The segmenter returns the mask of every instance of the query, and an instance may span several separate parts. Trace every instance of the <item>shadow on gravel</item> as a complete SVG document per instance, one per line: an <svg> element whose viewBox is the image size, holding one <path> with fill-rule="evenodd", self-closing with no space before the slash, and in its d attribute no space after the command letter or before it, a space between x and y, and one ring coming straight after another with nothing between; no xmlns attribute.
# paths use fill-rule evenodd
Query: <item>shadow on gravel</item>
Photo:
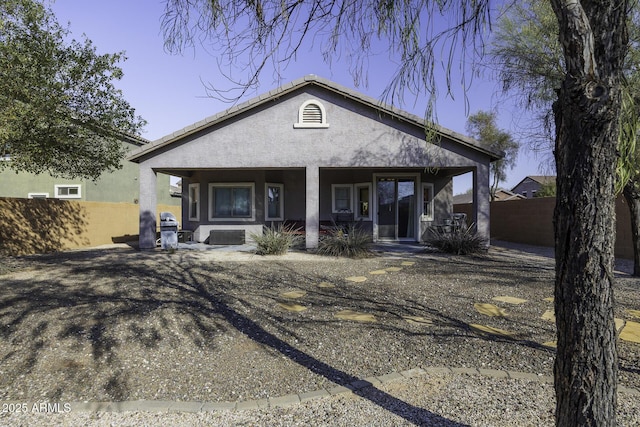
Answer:
<svg viewBox="0 0 640 427"><path fill-rule="evenodd" d="M68 392L65 387L98 382L107 399L130 400L134 394L129 377L131 371L138 369L123 353L125 343L134 343L143 355L156 355L171 348L184 350L203 349L214 354L219 337L236 331L268 350L335 384L348 387L357 382L364 388L356 387L353 393L417 425L463 426L362 383L358 372L331 359L330 353L322 353L313 339L315 328L324 328L325 340L336 340L338 331L351 328L365 340L369 332L378 341L387 337L397 339L395 344L383 342L379 351L387 350L390 358L414 355L422 359L430 344L450 352L458 347L446 347L451 342L462 343L475 351L478 343L515 346L547 355L552 353L524 335L514 339L473 334L469 330L469 320L463 321L429 298L401 292L400 275L370 279L370 286L338 286L330 290L318 288L317 283L336 279L320 268L302 272L286 262L272 262L248 268L246 264L209 262L187 252L169 253L120 251L88 251L33 257L34 266L44 269L48 275L34 280L19 272L0 278L0 366L6 368L0 378L0 399L18 398L16 387L25 387L24 377L43 375L38 369L48 368L47 374L60 379L58 388L28 398L59 399ZM442 262L425 262L402 272L402 280L408 281L452 275L480 274L480 280L489 282L515 280L524 273L500 262L456 259L451 263L442 257ZM280 293L288 288L301 288L307 292L307 303L318 309L313 315L303 316L274 309ZM342 323L330 314L330 310L350 308L371 313L384 321L368 325ZM404 315L432 317L436 329L413 327L403 320ZM357 352L358 342L336 343L336 351ZM548 275L548 271L527 265L525 276ZM441 353L434 357L450 364L456 353ZM539 282L530 277L522 286L539 286ZM388 364L367 368L381 370L393 366L391 359ZM404 346L414 346L403 354ZM83 388L73 391L82 396ZM57 360L51 361L52 351Z"/></svg>

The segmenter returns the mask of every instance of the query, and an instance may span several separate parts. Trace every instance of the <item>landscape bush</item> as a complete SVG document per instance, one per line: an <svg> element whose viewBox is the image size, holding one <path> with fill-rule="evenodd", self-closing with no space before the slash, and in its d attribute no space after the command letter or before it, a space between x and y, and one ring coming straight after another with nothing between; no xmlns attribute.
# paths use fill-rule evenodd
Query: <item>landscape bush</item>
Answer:
<svg viewBox="0 0 640 427"><path fill-rule="evenodd" d="M280 224L269 227L264 226L262 234L255 233L249 234L256 244L257 248L256 253L259 255L284 255L292 248L302 244L304 238L300 228L296 228L292 225Z"/></svg>
<svg viewBox="0 0 640 427"><path fill-rule="evenodd" d="M487 239L476 232L474 224L467 227L462 227L448 231L441 229L432 228L428 231L425 243L430 246L444 252L459 255L467 255L486 251L487 245Z"/></svg>
<svg viewBox="0 0 640 427"><path fill-rule="evenodd" d="M328 235L322 237L319 242L317 253L323 255L340 257L359 258L369 257L373 254L372 249L373 242L370 232L361 229L354 224L350 224L346 228L338 227L334 227L330 230Z"/></svg>

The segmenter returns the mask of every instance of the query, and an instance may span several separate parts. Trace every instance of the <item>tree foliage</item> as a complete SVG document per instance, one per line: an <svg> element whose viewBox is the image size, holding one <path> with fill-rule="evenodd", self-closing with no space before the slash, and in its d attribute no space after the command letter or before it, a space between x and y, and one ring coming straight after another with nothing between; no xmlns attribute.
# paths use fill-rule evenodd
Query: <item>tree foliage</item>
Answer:
<svg viewBox="0 0 640 427"><path fill-rule="evenodd" d="M541 185L537 192L535 193L534 197L538 198L543 197L555 197L557 194L556 184L554 181L550 181L542 184Z"/></svg>
<svg viewBox="0 0 640 427"><path fill-rule="evenodd" d="M431 108L439 93L435 80L441 65L450 70L456 67L464 68L464 61L473 60L477 49L482 50L482 36L490 24L490 2L486 0L460 2L456 0L368 0L309 1L287 0L167 0L162 26L165 36L165 48L170 52L180 52L201 42L217 52L220 70L236 89L229 92L219 89L215 83L209 84L209 94L230 101L238 101L247 91L257 87L265 71L271 69L276 80L280 80L280 71L301 55L309 54L309 42L315 51L319 50L327 64L337 60L348 63L355 85L365 84L372 53L385 54L398 65L383 96L393 102L403 103L405 94L429 94L430 102L426 109L428 118L435 113ZM452 94L451 74L447 71L446 93ZM470 81L462 81L462 85L465 89Z"/></svg>
<svg viewBox="0 0 640 427"><path fill-rule="evenodd" d="M98 54L91 41L68 41L69 30L59 25L51 11L36 0L5 0L0 5L0 156L11 160L0 162L0 166L33 173L47 172L55 176L98 178L102 172L119 169L125 153L121 141L124 134L136 134L144 124L114 85L113 81L122 78L122 71L116 64L125 59L123 54Z"/></svg>
<svg viewBox="0 0 640 427"><path fill-rule="evenodd" d="M495 151L504 153L504 157L491 163L490 168L490 174L493 178L490 189L491 199L494 199L499 183L506 180L507 168L512 169L515 165L519 148L518 142L514 140L511 134L498 128L496 122L496 114L493 112L480 111L468 117L467 126L467 132L474 138L480 142L485 146L490 147Z"/></svg>
<svg viewBox="0 0 640 427"><path fill-rule="evenodd" d="M555 131L552 105L557 98L557 93L566 75L565 61L561 45L557 36L559 29L558 20L549 2L529 0L510 4L504 11L495 28L489 51L489 65L494 68L505 92L515 95L523 107L533 113L535 123L533 132L527 136L535 151L548 151L553 149ZM617 165L617 173L616 192L621 192L623 187L631 180L640 184L640 146L637 142L638 135L637 130L640 124L640 72L640 11L636 2L630 8L627 18L630 37L629 49L624 61L625 78L622 83L622 110L619 118L620 128L620 154Z"/></svg>

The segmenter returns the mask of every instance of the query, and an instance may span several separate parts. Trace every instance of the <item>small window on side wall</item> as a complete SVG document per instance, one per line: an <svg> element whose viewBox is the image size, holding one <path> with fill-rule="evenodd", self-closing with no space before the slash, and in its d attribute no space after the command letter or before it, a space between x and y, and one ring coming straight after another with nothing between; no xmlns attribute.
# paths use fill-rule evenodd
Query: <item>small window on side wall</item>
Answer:
<svg viewBox="0 0 640 427"><path fill-rule="evenodd" d="M294 124L294 128L327 128L330 126L327 122L326 112L323 104L316 100L308 100L301 105L298 112L298 122Z"/></svg>
<svg viewBox="0 0 640 427"><path fill-rule="evenodd" d="M54 185L55 193L55 198L72 199L81 199L81 185Z"/></svg>
<svg viewBox="0 0 640 427"><path fill-rule="evenodd" d="M189 200L189 221L200 221L200 183L194 183L189 185L189 194L188 192Z"/></svg>
<svg viewBox="0 0 640 427"><path fill-rule="evenodd" d="M423 193L423 210L422 214L424 220L433 221L434 219L434 185L430 183L422 183Z"/></svg>

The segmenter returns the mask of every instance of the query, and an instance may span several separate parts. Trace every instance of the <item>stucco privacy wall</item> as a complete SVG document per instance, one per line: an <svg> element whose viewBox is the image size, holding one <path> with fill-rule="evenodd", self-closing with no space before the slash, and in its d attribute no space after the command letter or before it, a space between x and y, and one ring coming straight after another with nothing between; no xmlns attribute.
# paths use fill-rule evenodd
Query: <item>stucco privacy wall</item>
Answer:
<svg viewBox="0 0 640 427"><path fill-rule="evenodd" d="M496 239L519 243L550 247L554 247L553 215L555 204L555 197L535 198L491 203L491 237ZM616 200L616 234L615 255L620 258L633 259L633 249L631 235L630 216L628 206L622 196ZM454 211L469 214L472 210L472 204L459 204L454 206Z"/></svg>
<svg viewBox="0 0 640 427"><path fill-rule="evenodd" d="M375 100L363 102L348 90L314 80L312 84L296 82L290 92L282 88L188 127L142 148L129 157L140 164L141 194L141 241L152 238L143 231L152 227L155 188L155 172L166 172L188 177L195 171L211 169L277 169L298 168L305 171L305 220L307 227L307 240L313 240L318 226L320 171L325 168L447 168L451 174L475 171L476 187L480 193L479 208L487 211L477 222L481 232L488 234L488 166L490 154L460 141L469 141L464 137L456 134L457 142L444 135L432 143L425 142L425 130L417 118L407 119L408 114L401 115L380 108ZM328 127L320 129L294 128L300 106L308 100L318 100L325 108ZM145 201L145 193L151 196Z"/></svg>
<svg viewBox="0 0 640 427"><path fill-rule="evenodd" d="M76 201L68 201L53 199L0 198L0 215L3 219L0 229L0 253L7 255L19 255L54 252L63 250L90 247L118 242L137 242L139 226L139 206L135 204ZM158 212L168 211L173 213L181 221L180 207L173 205L158 205Z"/></svg>

